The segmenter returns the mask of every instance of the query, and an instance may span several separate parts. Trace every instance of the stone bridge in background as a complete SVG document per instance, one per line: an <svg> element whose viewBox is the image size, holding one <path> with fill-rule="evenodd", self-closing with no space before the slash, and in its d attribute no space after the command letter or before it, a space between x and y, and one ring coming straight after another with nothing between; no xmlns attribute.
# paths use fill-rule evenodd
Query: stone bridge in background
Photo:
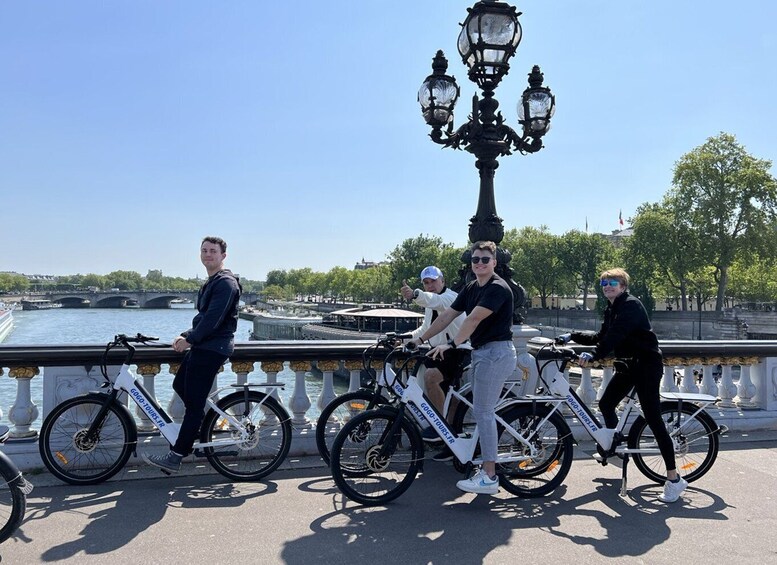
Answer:
<svg viewBox="0 0 777 565"><path fill-rule="evenodd" d="M170 290L158 291L133 291L113 290L111 291L87 291L53 292L45 293L43 297L54 302L61 304L63 308L111 308L134 307L149 309L160 309L169 308L173 301L196 301L197 292L174 291ZM259 295L255 293L244 293L241 299L245 304L255 304L259 299Z"/></svg>

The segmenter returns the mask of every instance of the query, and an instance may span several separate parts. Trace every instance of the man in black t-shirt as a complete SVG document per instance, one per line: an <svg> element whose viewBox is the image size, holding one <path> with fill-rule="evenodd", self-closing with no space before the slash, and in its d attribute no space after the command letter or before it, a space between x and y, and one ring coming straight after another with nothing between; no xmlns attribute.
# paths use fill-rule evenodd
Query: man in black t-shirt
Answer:
<svg viewBox="0 0 777 565"><path fill-rule="evenodd" d="M470 339L473 349L470 373L473 385L473 411L480 435L480 443L483 462L481 469L472 477L457 483L458 489L479 494L497 494L498 488L495 467L497 447L497 433L495 417L495 408L506 380L516 368L516 354L512 339L513 294L506 282L494 273L496 265L496 245L488 240L472 244L471 251L472 270L476 278L463 289L450 307L440 314L430 328L419 337L419 341L425 341L440 332L463 311L468 314L456 336L446 345L440 345L431 350L429 355L434 358L442 358L448 350Z"/></svg>

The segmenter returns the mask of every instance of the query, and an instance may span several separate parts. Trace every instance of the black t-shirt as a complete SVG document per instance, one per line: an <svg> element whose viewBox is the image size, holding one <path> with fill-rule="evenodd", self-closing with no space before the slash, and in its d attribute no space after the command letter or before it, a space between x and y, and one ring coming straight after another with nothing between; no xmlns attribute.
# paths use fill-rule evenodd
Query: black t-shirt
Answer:
<svg viewBox="0 0 777 565"><path fill-rule="evenodd" d="M473 347L477 348L489 342L512 340L513 300L513 294L507 283L496 274L483 286L479 286L476 280L471 281L458 295L450 307L455 310L469 315L477 305L492 311L492 314L480 322L472 334L470 340Z"/></svg>

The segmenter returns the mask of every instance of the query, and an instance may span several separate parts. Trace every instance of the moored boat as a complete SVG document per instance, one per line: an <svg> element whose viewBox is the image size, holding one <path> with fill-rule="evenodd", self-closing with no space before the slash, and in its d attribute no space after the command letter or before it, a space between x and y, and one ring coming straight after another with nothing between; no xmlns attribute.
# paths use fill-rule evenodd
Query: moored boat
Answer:
<svg viewBox="0 0 777 565"><path fill-rule="evenodd" d="M303 339L375 339L379 336L388 332L402 333L411 331L419 327L423 321L424 315L413 311L376 305L377 307L364 306L339 310L332 312L324 317L321 324L310 324L303 326L301 331Z"/></svg>
<svg viewBox="0 0 777 565"><path fill-rule="evenodd" d="M56 308L62 307L60 303L56 303L46 299L31 298L33 299L29 299L21 300L22 310L42 310Z"/></svg>

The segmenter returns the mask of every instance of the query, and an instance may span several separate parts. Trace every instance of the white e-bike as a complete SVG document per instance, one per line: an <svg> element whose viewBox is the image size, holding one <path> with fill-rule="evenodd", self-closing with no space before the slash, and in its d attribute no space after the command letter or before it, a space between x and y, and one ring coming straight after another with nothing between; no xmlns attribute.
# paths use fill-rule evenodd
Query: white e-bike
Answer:
<svg viewBox="0 0 777 565"><path fill-rule="evenodd" d="M121 470L137 447L138 433L136 422L120 398L123 393L138 406L171 445L175 444L180 428L132 374L129 367L135 350L133 343L148 345L159 338L138 334L132 338L122 334L106 345L101 368L108 391L92 392L71 398L58 405L45 419L40 432L39 448L43 462L52 474L67 483L79 485L95 484L106 480ZM245 383L219 388L208 397L205 417L201 426L199 442L195 443L194 456L204 456L219 473L235 481L257 480L274 471L283 461L289 450L292 433L289 414L273 396L260 390L284 385L268 383ZM128 351L117 376L112 380L107 376L108 351L117 346L122 346ZM219 394L228 388L235 391L219 399ZM156 343L155 347L170 347Z"/></svg>

